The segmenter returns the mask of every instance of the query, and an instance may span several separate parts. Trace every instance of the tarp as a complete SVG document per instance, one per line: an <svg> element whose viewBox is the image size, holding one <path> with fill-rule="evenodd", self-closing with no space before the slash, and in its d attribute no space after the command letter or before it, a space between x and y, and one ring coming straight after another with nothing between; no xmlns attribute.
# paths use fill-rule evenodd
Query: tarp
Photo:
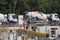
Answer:
<svg viewBox="0 0 60 40"><path fill-rule="evenodd" d="M18 24L21 25L23 24L23 15L19 15L18 18Z"/></svg>

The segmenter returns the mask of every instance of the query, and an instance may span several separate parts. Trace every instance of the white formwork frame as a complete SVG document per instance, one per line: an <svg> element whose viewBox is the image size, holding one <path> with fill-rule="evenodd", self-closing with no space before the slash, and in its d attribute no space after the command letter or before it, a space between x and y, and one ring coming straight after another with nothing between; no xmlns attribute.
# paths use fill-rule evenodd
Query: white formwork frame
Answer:
<svg viewBox="0 0 60 40"><path fill-rule="evenodd" d="M17 40L17 33L15 32L11 32L7 35L9 35L8 40Z"/></svg>

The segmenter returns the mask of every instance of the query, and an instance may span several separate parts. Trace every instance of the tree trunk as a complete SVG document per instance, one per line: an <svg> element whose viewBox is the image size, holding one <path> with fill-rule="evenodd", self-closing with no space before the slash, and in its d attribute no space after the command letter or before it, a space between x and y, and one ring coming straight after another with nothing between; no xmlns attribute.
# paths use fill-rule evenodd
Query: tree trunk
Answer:
<svg viewBox="0 0 60 40"><path fill-rule="evenodd" d="M9 13L11 13L12 5L12 0L8 0L7 3L8 1L8 8L9 10L8 9Z"/></svg>
<svg viewBox="0 0 60 40"><path fill-rule="evenodd" d="M12 13L15 13L16 3L17 5L17 0L13 0L12 9Z"/></svg>

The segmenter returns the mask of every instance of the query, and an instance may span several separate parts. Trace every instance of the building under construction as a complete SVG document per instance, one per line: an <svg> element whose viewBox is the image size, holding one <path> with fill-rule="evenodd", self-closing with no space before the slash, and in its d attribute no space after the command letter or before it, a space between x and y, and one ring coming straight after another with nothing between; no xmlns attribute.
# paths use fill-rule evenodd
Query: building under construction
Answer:
<svg viewBox="0 0 60 40"><path fill-rule="evenodd" d="M41 26L36 28L36 30L33 30L31 27L30 25L28 29L25 28L27 27L0 27L0 39L5 40L41 40L39 39L44 40L47 38L52 39L56 39L54 38L60 37L60 33L59 30L60 32L60 27L58 26Z"/></svg>
<svg viewBox="0 0 60 40"><path fill-rule="evenodd" d="M1 27L0 27L0 40L53 40L57 38L60 38L60 32L59 31L60 31L60 26L59 26L59 22L53 22L53 21L51 22L51 21L49 21L48 22L43 20L42 22L41 20L37 20L37 21L34 19L34 20L30 19L29 17L27 19L24 19L24 20L20 18L19 18L19 21L20 23L19 24L15 24L15 25L1 25ZM23 20L23 21L22 20ZM20 24L21 24L21 25Z"/></svg>

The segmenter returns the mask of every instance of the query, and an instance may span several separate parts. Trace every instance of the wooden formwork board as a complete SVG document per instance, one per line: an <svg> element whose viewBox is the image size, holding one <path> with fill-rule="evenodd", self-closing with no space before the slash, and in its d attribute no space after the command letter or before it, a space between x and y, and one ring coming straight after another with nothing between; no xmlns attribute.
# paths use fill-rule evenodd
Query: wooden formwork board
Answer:
<svg viewBox="0 0 60 40"><path fill-rule="evenodd" d="M11 29L13 33L15 31L16 31L20 28L18 27L0 27L0 33L3 32L10 32Z"/></svg>

